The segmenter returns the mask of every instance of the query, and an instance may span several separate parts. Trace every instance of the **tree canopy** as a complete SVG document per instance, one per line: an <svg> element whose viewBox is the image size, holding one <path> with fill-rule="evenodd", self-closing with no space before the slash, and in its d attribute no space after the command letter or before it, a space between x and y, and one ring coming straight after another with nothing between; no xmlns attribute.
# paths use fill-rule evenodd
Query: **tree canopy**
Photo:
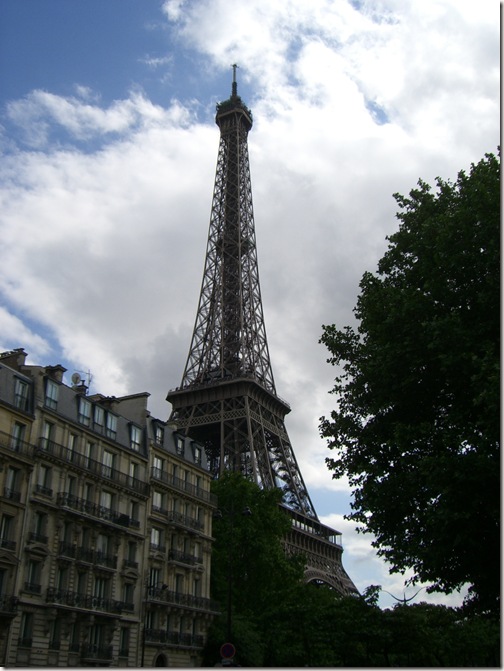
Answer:
<svg viewBox="0 0 504 671"><path fill-rule="evenodd" d="M333 390L338 404L330 416L321 418L320 429L334 455L326 460L335 477L348 476L353 492L352 512L348 517L375 536L374 545L395 571L414 570L413 582L430 582L430 591L450 592L469 584L468 604L481 611L498 612L500 585L499 347L500 331L500 174L498 157L488 154L466 174L462 170L454 183L438 178L435 193L423 180L407 197L397 194L399 230L388 238L389 246L375 273L364 273L355 310L357 327L324 326L321 341L331 353L328 362L340 368Z"/></svg>

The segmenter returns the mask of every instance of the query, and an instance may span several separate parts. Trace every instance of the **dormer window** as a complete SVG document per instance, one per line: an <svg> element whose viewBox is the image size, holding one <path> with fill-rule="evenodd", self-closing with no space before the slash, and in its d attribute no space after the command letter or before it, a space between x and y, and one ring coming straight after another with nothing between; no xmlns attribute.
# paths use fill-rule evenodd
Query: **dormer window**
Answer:
<svg viewBox="0 0 504 671"><path fill-rule="evenodd" d="M106 436L115 440L117 433L117 417L111 413L107 413L106 418Z"/></svg>
<svg viewBox="0 0 504 671"><path fill-rule="evenodd" d="M29 407L29 395L30 387L27 381L16 378L15 383L14 399L14 403L15 407L19 409L24 411L28 411Z"/></svg>
<svg viewBox="0 0 504 671"><path fill-rule="evenodd" d="M79 422L86 426L90 426L91 414L92 406L90 401L83 397L79 397L78 418Z"/></svg>
<svg viewBox="0 0 504 671"><path fill-rule="evenodd" d="M46 379L45 400L45 405L49 408L53 409L57 409L59 386L57 383L50 379Z"/></svg>
<svg viewBox="0 0 504 671"><path fill-rule="evenodd" d="M193 450L194 462L197 464L201 464L202 451L200 447L194 444L193 445Z"/></svg>
<svg viewBox="0 0 504 671"><path fill-rule="evenodd" d="M164 433L163 429L159 424L155 424L154 427L154 439L156 444L158 445L162 445L163 443Z"/></svg>
<svg viewBox="0 0 504 671"><path fill-rule="evenodd" d="M105 412L103 408L99 405L95 405L94 410L94 428L98 433L103 433L105 424Z"/></svg>
<svg viewBox="0 0 504 671"><path fill-rule="evenodd" d="M142 438L142 430L135 425L131 424L130 427L130 448L136 451L140 451Z"/></svg>
<svg viewBox="0 0 504 671"><path fill-rule="evenodd" d="M177 435L175 439L176 441L176 453L179 455L183 455L184 451L184 440L181 436Z"/></svg>

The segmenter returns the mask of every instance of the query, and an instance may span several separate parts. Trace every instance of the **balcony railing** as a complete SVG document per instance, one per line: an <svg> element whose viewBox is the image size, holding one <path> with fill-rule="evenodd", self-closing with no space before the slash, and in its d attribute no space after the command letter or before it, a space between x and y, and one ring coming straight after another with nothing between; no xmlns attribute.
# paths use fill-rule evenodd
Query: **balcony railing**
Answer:
<svg viewBox="0 0 504 671"><path fill-rule="evenodd" d="M137 561L130 560L128 559L124 559L123 562L123 569L127 569L127 568L135 570L138 570L138 566L139 566Z"/></svg>
<svg viewBox="0 0 504 671"><path fill-rule="evenodd" d="M82 660L111 660L113 650L112 646L102 646L86 643L81 646L81 656Z"/></svg>
<svg viewBox="0 0 504 671"><path fill-rule="evenodd" d="M30 637L22 637L18 639L18 647L25 648L30 648L32 647L33 639Z"/></svg>
<svg viewBox="0 0 504 671"><path fill-rule="evenodd" d="M30 582L25 582L24 587L25 591L26 591L33 594L41 594L41 588L42 590L41 584Z"/></svg>
<svg viewBox="0 0 504 671"><path fill-rule="evenodd" d="M145 642L157 643L196 648L202 648L204 644L204 637L201 635L196 635L188 633L183 633L171 631L167 631L158 629L147 629L145 632Z"/></svg>
<svg viewBox="0 0 504 671"><path fill-rule="evenodd" d="M48 544L48 536L41 534L37 532L30 532L28 538L29 542L36 542L44 544Z"/></svg>
<svg viewBox="0 0 504 671"><path fill-rule="evenodd" d="M58 554L62 556L72 558L76 558L77 551L77 547L75 545L61 541L60 541L59 545Z"/></svg>
<svg viewBox="0 0 504 671"><path fill-rule="evenodd" d="M4 487L4 498L17 502L20 502L21 498L21 492L7 487Z"/></svg>
<svg viewBox="0 0 504 671"><path fill-rule="evenodd" d="M88 610L99 611L103 611L111 613L119 613L125 610L130 612L130 604L123 601L119 601L103 597L86 595L76 592L68 590L61 590L54 588L47 588L46 601L48 603L65 605Z"/></svg>
<svg viewBox="0 0 504 671"><path fill-rule="evenodd" d="M16 614L19 598L12 595L8 596L3 594L0 598L0 613L5 616L5 614L14 616Z"/></svg>
<svg viewBox="0 0 504 671"><path fill-rule="evenodd" d="M15 551L16 547L16 541L8 540L10 539L0 538L0 547L1 549L5 549L11 551Z"/></svg>
<svg viewBox="0 0 504 671"><path fill-rule="evenodd" d="M19 454L26 456L33 456L34 446L26 441L21 440L16 437L11 435L4 432L0 432L0 447L9 449Z"/></svg>
<svg viewBox="0 0 504 671"><path fill-rule="evenodd" d="M191 609L202 610L208 612L220 612L219 604L212 599L185 594L165 589L150 587L147 592L147 600L153 602L159 602L186 607Z"/></svg>
<svg viewBox="0 0 504 671"><path fill-rule="evenodd" d="M40 438L37 450L47 454L66 464L71 464L77 468L89 471L128 489L141 496L148 496L149 490L149 484L137 478L97 461L57 443L44 438Z"/></svg>
<svg viewBox="0 0 504 671"><path fill-rule="evenodd" d="M75 511L96 517L103 520L125 527L139 528L140 522L132 518L127 515L114 510L64 492L60 492L57 496L57 504Z"/></svg>
<svg viewBox="0 0 504 671"><path fill-rule="evenodd" d="M179 491L187 493L203 501L208 502L213 505L217 505L217 499L216 495L199 487L197 487L156 467L151 467L151 477L156 480L165 484Z"/></svg>
<svg viewBox="0 0 504 671"><path fill-rule="evenodd" d="M195 556L184 552L171 549L168 553L168 559L177 562L182 563L188 565L195 565L196 563L200 563L199 559Z"/></svg>
<svg viewBox="0 0 504 671"><path fill-rule="evenodd" d="M195 530L202 531L204 528L204 524L198 520L189 516L180 513L174 510L166 512L166 517L168 521L178 525L190 528Z"/></svg>
<svg viewBox="0 0 504 671"><path fill-rule="evenodd" d="M40 484L36 484L34 490L37 494L42 494L43 496L52 497L54 491L50 488Z"/></svg>

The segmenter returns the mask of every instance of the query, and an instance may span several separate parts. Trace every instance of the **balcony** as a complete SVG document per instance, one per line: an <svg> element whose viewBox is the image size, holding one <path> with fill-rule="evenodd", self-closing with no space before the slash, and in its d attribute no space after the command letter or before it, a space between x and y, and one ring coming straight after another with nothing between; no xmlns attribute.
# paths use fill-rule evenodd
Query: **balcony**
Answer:
<svg viewBox="0 0 504 671"><path fill-rule="evenodd" d="M25 582L24 585L24 590L32 594L41 594L41 588L42 590L41 584L30 582Z"/></svg>
<svg viewBox="0 0 504 671"><path fill-rule="evenodd" d="M220 612L219 604L212 599L185 594L165 589L150 587L147 592L147 601L154 603L161 603L179 606L190 609L216 613Z"/></svg>
<svg viewBox="0 0 504 671"><path fill-rule="evenodd" d="M112 656L113 650L112 646L102 646L91 644L86 643L81 646L81 661L90 663L91 662L97 662L108 661L112 660Z"/></svg>
<svg viewBox="0 0 504 671"><path fill-rule="evenodd" d="M40 484L36 484L34 490L35 493L38 494L51 498L53 495L53 490L50 488Z"/></svg>
<svg viewBox="0 0 504 671"><path fill-rule="evenodd" d="M158 629L147 629L145 632L145 639L146 643L155 643L194 648L202 648L204 644L204 637L201 635L195 635L187 633L183 633L172 631L166 631Z"/></svg>
<svg viewBox="0 0 504 671"><path fill-rule="evenodd" d="M104 566L108 568L115 569L117 566L117 555L109 555L104 553L100 551L95 551L94 563L98 565Z"/></svg>
<svg viewBox="0 0 504 671"><path fill-rule="evenodd" d="M4 538L0 538L0 549L4 549L10 551L15 551L16 549L16 541L9 540Z"/></svg>
<svg viewBox="0 0 504 671"><path fill-rule="evenodd" d="M47 545L48 541L48 536L46 536L37 532L30 532L28 537L28 541L31 542L35 542Z"/></svg>
<svg viewBox="0 0 504 671"><path fill-rule="evenodd" d="M165 514L168 521L176 525L198 531L203 531L204 527L204 524L198 520L189 516L180 513L176 511L169 511Z"/></svg>
<svg viewBox="0 0 504 671"><path fill-rule="evenodd" d="M151 471L151 478L181 492L186 493L202 501L207 502L215 506L217 505L217 497L212 493L195 486L160 469L152 466Z"/></svg>
<svg viewBox="0 0 504 671"><path fill-rule="evenodd" d="M0 598L0 617L14 617L17 612L18 601L18 597L12 596L2 595Z"/></svg>
<svg viewBox="0 0 504 671"><path fill-rule="evenodd" d="M24 456L31 457L33 456L34 447L29 443L25 441L21 440L16 437L11 435L4 432L0 432L0 448L2 448L10 450Z"/></svg>
<svg viewBox="0 0 504 671"><path fill-rule="evenodd" d="M105 465L100 462L47 439L41 437L37 451L41 453L47 454L58 461L95 474L133 492L139 496L143 497L147 497L149 493L149 483L113 468Z"/></svg>
<svg viewBox="0 0 504 671"><path fill-rule="evenodd" d="M4 487L4 498L8 499L15 502L20 502L21 498L21 492L7 487Z"/></svg>
<svg viewBox="0 0 504 671"><path fill-rule="evenodd" d="M172 549L168 553L168 559L174 562L187 565L193 566L198 563L201 563L199 559L195 556L184 552Z"/></svg>
<svg viewBox="0 0 504 671"><path fill-rule="evenodd" d="M117 614L126 611L130 612L131 604L103 597L95 596L91 596L68 590L61 590L54 588L48 588L46 595L46 602L52 604L58 604L87 610L98 611Z"/></svg>
<svg viewBox="0 0 504 671"><path fill-rule="evenodd" d="M77 550L76 546L72 544L64 542L65 541L60 541L58 550L58 554L65 557L70 558L76 558Z"/></svg>
<svg viewBox="0 0 504 671"><path fill-rule="evenodd" d="M103 521L106 521L120 526L127 527L139 528L140 524L139 521L132 518L127 515L114 510L89 501L85 499L81 499L71 494L60 492L57 496L57 505L71 510L80 513L93 516Z"/></svg>

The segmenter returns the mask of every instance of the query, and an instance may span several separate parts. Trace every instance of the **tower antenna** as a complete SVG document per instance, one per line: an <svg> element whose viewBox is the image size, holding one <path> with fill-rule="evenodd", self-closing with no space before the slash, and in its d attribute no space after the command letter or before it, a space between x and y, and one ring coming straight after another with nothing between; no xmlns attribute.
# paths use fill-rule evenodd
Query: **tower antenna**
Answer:
<svg viewBox="0 0 504 671"><path fill-rule="evenodd" d="M232 96L235 97L237 96L237 90L236 71L238 67L238 65L237 64L233 64L232 66L233 70L232 92Z"/></svg>

